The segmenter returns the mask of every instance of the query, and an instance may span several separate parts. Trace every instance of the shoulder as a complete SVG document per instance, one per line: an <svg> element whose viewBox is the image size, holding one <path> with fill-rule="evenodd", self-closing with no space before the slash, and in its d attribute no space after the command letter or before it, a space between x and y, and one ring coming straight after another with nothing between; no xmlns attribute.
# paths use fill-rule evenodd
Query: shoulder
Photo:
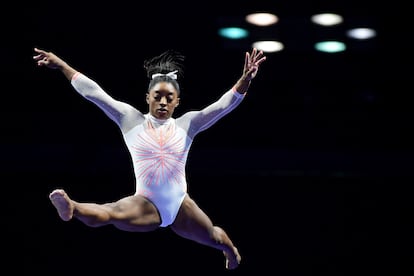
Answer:
<svg viewBox="0 0 414 276"><path fill-rule="evenodd" d="M146 118L145 114L144 114L137 109L131 106L128 106L130 107L125 109L121 117L120 115L119 122L119 126L122 132L125 133L127 132L136 126L143 123L146 119Z"/></svg>

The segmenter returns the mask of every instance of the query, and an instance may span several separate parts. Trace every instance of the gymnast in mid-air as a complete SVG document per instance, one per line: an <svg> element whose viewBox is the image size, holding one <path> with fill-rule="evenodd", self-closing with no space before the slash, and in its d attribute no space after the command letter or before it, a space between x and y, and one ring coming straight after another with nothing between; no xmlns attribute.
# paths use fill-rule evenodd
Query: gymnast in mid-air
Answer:
<svg viewBox="0 0 414 276"><path fill-rule="evenodd" d="M184 56L175 50L168 50L155 57L145 60L143 66L149 79L148 89L146 93L148 112L142 112L131 105L115 98L87 75L77 70L52 52L35 48L33 58L38 66L60 70L78 93L101 109L119 128L132 160L136 186L135 193L115 201L102 204L75 201L62 189L55 189L48 195L61 220L68 221L74 218L93 228L111 224L121 230L133 232L143 232L152 231L160 227L169 227L178 235L196 242L222 251L225 257L225 266L228 270L237 268L242 260L237 248L224 230L213 223L209 217L197 204L187 192L186 165L188 154L194 138L199 133L209 128L234 109L243 101L252 81L257 75L260 65L266 60L266 56L255 48L245 53L244 64L240 78L214 102L200 110L190 111L177 118L173 117L174 110L180 103L180 80L184 75Z"/></svg>

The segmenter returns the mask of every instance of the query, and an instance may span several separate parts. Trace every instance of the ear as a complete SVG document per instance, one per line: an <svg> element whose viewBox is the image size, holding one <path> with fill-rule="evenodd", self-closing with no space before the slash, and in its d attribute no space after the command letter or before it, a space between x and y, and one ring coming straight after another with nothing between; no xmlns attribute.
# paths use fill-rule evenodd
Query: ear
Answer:
<svg viewBox="0 0 414 276"><path fill-rule="evenodd" d="M180 103L180 98L177 98L177 102L175 106L176 108Z"/></svg>
<svg viewBox="0 0 414 276"><path fill-rule="evenodd" d="M146 101L148 105L149 103L149 93L146 93Z"/></svg>

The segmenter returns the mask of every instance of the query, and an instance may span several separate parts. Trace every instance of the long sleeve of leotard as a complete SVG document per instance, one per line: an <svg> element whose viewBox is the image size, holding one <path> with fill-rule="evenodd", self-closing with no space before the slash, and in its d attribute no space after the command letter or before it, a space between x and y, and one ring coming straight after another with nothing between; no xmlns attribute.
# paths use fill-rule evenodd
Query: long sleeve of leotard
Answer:
<svg viewBox="0 0 414 276"><path fill-rule="evenodd" d="M102 87L93 80L83 74L78 72L73 76L71 80L71 84L78 93L82 96L96 105L124 131L126 131L133 127L136 123L144 120L143 114L130 105L126 103L119 101L115 99L103 90Z"/></svg>
<svg viewBox="0 0 414 276"><path fill-rule="evenodd" d="M242 101L246 94L241 94L236 91L232 88L222 95L218 100L204 108L198 111L192 111L188 112L181 117L177 119L177 125L187 130L189 137L193 138L198 133L207 129L214 124L220 119L236 108Z"/></svg>

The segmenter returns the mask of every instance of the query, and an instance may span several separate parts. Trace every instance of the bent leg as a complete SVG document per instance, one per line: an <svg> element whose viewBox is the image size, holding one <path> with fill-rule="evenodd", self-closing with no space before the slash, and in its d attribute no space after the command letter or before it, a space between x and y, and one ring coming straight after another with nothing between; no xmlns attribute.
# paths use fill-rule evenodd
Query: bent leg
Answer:
<svg viewBox="0 0 414 276"><path fill-rule="evenodd" d="M75 218L81 221L85 224L91 227L98 227L110 224L112 224L119 229L127 231L151 231L158 227L160 223L160 218L154 205L146 199L140 196L129 196L112 203L99 204L93 203L82 203L72 200L65 191L61 189L57 189L50 193L49 198L56 209L61 219L65 221L68 221Z"/></svg>
<svg viewBox="0 0 414 276"><path fill-rule="evenodd" d="M214 248L221 250L226 258L226 262L225 264L227 269L235 269L240 263L241 257L238 251L225 231L220 227L214 225L210 219L198 206L191 198L187 195L183 202L183 203L171 228L174 232L183 237Z"/></svg>

